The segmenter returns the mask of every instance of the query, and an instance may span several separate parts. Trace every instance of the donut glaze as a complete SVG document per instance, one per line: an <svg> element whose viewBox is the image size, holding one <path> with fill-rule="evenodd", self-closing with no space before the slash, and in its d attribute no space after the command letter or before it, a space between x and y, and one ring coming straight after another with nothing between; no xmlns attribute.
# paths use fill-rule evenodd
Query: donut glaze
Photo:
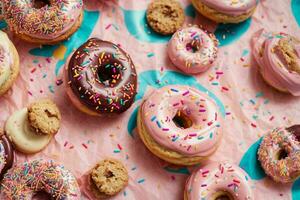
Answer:
<svg viewBox="0 0 300 200"><path fill-rule="evenodd" d="M265 135L263 140L258 151L258 158L265 172L273 179L277 182L286 183L292 182L300 176L300 125L296 125L288 128L280 127L273 130L266 135Z"/></svg>
<svg viewBox="0 0 300 200"><path fill-rule="evenodd" d="M121 48L110 42L94 38L92 38L76 50L69 60L65 73L65 77L67 81L69 90L67 88L67 92L71 100L75 104L77 108L84 106L95 115L115 114L119 114L127 110L134 101L137 88L137 77L135 68L128 54L125 53Z"/></svg>
<svg viewBox="0 0 300 200"><path fill-rule="evenodd" d="M9 170L4 176L1 186L1 199L10 199L14 200L18 199L27 200L31 200L34 195L39 191L43 191L49 194L53 199L60 200L80 200L80 192L79 187L74 176L66 169L61 165L59 165L52 161L36 160L30 162L26 162Z"/></svg>
<svg viewBox="0 0 300 200"><path fill-rule="evenodd" d="M49 5L43 6L40 8L35 8L35 0L2 0L3 4L4 16L11 30L17 33L24 34L34 38L43 39L53 39L57 38L62 35L70 29L75 23L78 18L81 14L83 10L83 5L82 0L49 0Z"/></svg>
<svg viewBox="0 0 300 200"><path fill-rule="evenodd" d="M258 0L234 0L236 1L230 0L199 0L200 2L209 7L221 13L226 14L233 16L238 16L243 14L248 13L253 9L255 8L258 2Z"/></svg>
<svg viewBox="0 0 300 200"><path fill-rule="evenodd" d="M14 159L14 151L10 142L8 138L4 135L3 134L0 138L0 177L2 178L6 171L12 167Z"/></svg>
<svg viewBox="0 0 300 200"><path fill-rule="evenodd" d="M185 189L185 200L215 200L219 198L224 194L230 195L230 199L235 200L254 200L251 188L251 181L247 174L240 168L238 166L224 162L220 163L211 163L197 170L191 175L187 181Z"/></svg>
<svg viewBox="0 0 300 200"><path fill-rule="evenodd" d="M285 60L282 56L280 52L276 50L281 39L288 39L290 43L294 46L294 50L296 53L298 66L300 66L300 41L297 40L286 34L273 34L265 31L263 29L254 34L252 41L253 53L256 60L260 67L260 71L265 80L271 85L281 91L286 91L290 93L295 96L300 96L300 76L299 72L294 71L290 70Z"/></svg>
<svg viewBox="0 0 300 200"><path fill-rule="evenodd" d="M206 94L201 92L196 89L191 87L174 85L161 88L152 93L142 105L141 108L141 115L143 123L148 134L159 144L167 149L171 150L183 155L191 157L198 156L208 156L215 151L222 135L220 129L220 123L221 117L218 112L215 102L209 98ZM183 128L178 126L174 121L174 117L178 116L178 112L180 116L184 116L191 121L190 127Z"/></svg>
<svg viewBox="0 0 300 200"><path fill-rule="evenodd" d="M171 60L179 69L188 74L194 74L206 71L213 64L217 57L217 48L218 42L214 35L203 30L195 26L191 26L177 31L172 37L169 43L168 48L168 55Z"/></svg>

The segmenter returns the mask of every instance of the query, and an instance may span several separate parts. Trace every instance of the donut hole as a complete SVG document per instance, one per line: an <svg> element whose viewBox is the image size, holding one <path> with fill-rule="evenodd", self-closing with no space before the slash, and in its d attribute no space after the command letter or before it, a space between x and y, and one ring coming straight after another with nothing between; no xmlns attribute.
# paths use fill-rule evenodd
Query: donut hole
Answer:
<svg viewBox="0 0 300 200"><path fill-rule="evenodd" d="M33 5L34 8L38 9L42 8L46 6L50 6L51 4L50 0L34 0Z"/></svg>
<svg viewBox="0 0 300 200"><path fill-rule="evenodd" d="M286 158L287 156L288 158L288 152L284 149L280 149L276 154L275 156L276 160L281 160Z"/></svg>
<svg viewBox="0 0 300 200"><path fill-rule="evenodd" d="M232 197L231 193L224 191L220 191L218 192L217 192L213 195L212 200L234 200L233 195Z"/></svg>
<svg viewBox="0 0 300 200"><path fill-rule="evenodd" d="M174 18L178 17L178 15L172 7L168 5L165 5L162 10L162 13L164 17L170 18Z"/></svg>
<svg viewBox="0 0 300 200"><path fill-rule="evenodd" d="M33 196L32 199L35 200L43 199L44 200L49 200L53 199L50 194L42 190L41 191L37 191Z"/></svg>
<svg viewBox="0 0 300 200"><path fill-rule="evenodd" d="M118 84L121 80L122 76L121 72L120 67L113 65L105 65L107 66L100 67L97 72L98 78L98 79L103 85L113 87Z"/></svg>
<svg viewBox="0 0 300 200"><path fill-rule="evenodd" d="M193 122L182 110L178 110L173 118L174 119L172 119L176 126L182 129L186 129L191 127L193 123Z"/></svg>
<svg viewBox="0 0 300 200"><path fill-rule="evenodd" d="M188 52L195 53L199 51L201 47L201 43L199 38L196 38L194 39L190 42L186 44L186 49Z"/></svg>
<svg viewBox="0 0 300 200"><path fill-rule="evenodd" d="M113 171L112 173L110 170L106 170L104 174L104 176L108 179L114 177Z"/></svg>

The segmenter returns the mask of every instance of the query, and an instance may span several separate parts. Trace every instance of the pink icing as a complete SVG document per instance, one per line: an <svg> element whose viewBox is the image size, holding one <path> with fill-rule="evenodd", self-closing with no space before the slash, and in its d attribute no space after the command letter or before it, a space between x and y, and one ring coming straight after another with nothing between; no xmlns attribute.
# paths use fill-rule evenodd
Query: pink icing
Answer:
<svg viewBox="0 0 300 200"><path fill-rule="evenodd" d="M250 12L256 6L258 1L256 0L198 0L202 3L211 8L212 8L221 13L224 13L230 15L236 16L244 14Z"/></svg>
<svg viewBox="0 0 300 200"><path fill-rule="evenodd" d="M218 113L217 107L213 101L205 94L191 87L185 86L175 86L167 86L157 90L151 94L147 100L143 103L141 116L145 127L147 131L157 143L171 150L187 156L208 156L214 151L216 146L221 139L220 124L221 117ZM192 126L186 129L180 128L172 120L178 110L187 115L193 122Z"/></svg>
<svg viewBox="0 0 300 200"><path fill-rule="evenodd" d="M177 31L173 36L170 41L168 47L168 55L171 60L179 69L188 74L194 74L206 71L210 67L211 67L215 60L217 56L217 46L216 48L218 42L213 34L209 34L203 30L195 26L191 26ZM193 50L188 48L188 44L189 45L197 40L200 44L200 49L194 52Z"/></svg>
<svg viewBox="0 0 300 200"><path fill-rule="evenodd" d="M243 170L237 166L232 164L226 163L211 163L199 169L193 173L187 181L185 190L187 195L187 200L210 200L216 192L220 191L224 191L230 193L235 200L252 200L254 199L251 188L251 181L247 174Z"/></svg>
<svg viewBox="0 0 300 200"><path fill-rule="evenodd" d="M38 9L33 7L33 1L23 0L17 0L13 1L9 0L3 0L4 15L11 29L19 33L26 34L32 37L42 39L54 39L62 35L68 31L76 22L82 11L83 7L82 0L51 0L51 4Z"/></svg>
<svg viewBox="0 0 300 200"><path fill-rule="evenodd" d="M271 35L262 29L255 33L252 39L253 53L255 58L257 62L260 66L260 70L265 80L274 87L285 91L285 90L289 91L292 95L296 96L300 96L300 75L295 72L291 72L285 67L285 63L281 57L281 56L274 52L274 48L282 37L286 37L288 35ZM300 65L300 56L298 62ZM261 53L261 50L263 47L264 49ZM295 51L299 52L299 48ZM259 54L262 53L262 56Z"/></svg>

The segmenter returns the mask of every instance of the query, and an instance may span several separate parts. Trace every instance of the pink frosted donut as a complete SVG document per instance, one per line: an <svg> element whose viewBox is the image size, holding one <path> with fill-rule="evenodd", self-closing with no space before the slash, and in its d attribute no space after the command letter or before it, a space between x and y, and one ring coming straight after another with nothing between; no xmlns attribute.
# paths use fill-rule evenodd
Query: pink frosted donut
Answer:
<svg viewBox="0 0 300 200"><path fill-rule="evenodd" d="M184 28L177 31L172 37L168 45L168 53L169 57L173 63L178 68L185 73L190 74L194 74L203 72L207 70L213 64L217 57L217 48L218 42L214 35L203 30L195 26L189 26L191 27Z"/></svg>
<svg viewBox="0 0 300 200"><path fill-rule="evenodd" d="M220 13L229 15L233 16L237 16L242 15L248 13L254 8L255 8L258 1L256 0L234 0L236 1L228 0L197 0L199 1L203 4L219 12Z"/></svg>
<svg viewBox="0 0 300 200"><path fill-rule="evenodd" d="M266 135L265 135L263 140L258 151L258 158L264 170L271 178L277 182L286 183L292 182L300 176L300 125L294 125L294 126L287 128L280 127L273 130Z"/></svg>
<svg viewBox="0 0 300 200"><path fill-rule="evenodd" d="M0 195L1 199L15 200L19 199L26 200L31 200L34 195L38 192L43 191L49 194L53 199L60 200L80 200L81 198L79 187L75 178L71 173L61 165L59 165L52 161L34 160L36 161L26 162L9 170L4 176L1 186L1 193Z"/></svg>
<svg viewBox="0 0 300 200"><path fill-rule="evenodd" d="M284 92L288 92L295 96L300 96L300 41L288 35L284 34L273 34L266 31L262 29L254 34L252 40L252 44L254 57L260 67L259 70L266 82L277 89ZM293 57L288 58L288 61L286 56L290 56L292 54L290 52L286 52L282 49L287 48L293 48Z"/></svg>
<svg viewBox="0 0 300 200"><path fill-rule="evenodd" d="M23 39L32 42L43 43L50 42L57 42L65 39L72 34L77 30L81 23L83 9L83 5L82 0L50 0L46 1L24 0L3 0L3 14L11 30Z"/></svg>
<svg viewBox="0 0 300 200"><path fill-rule="evenodd" d="M185 189L185 196L184 200L215 200L219 199L242 200L254 200L254 199L251 187L251 180L248 176L242 169L235 165L227 163L211 163L197 170L191 175L187 181Z"/></svg>
<svg viewBox="0 0 300 200"><path fill-rule="evenodd" d="M140 109L139 117L138 121L141 122L138 126L140 136L148 148L157 156L171 163L185 165L192 165L197 163L204 158L210 156L217 148L222 136L222 133L220 127L222 115L219 115L218 108L214 101L206 94L194 88L187 86L172 85L170 86L166 86L155 91L145 100Z"/></svg>

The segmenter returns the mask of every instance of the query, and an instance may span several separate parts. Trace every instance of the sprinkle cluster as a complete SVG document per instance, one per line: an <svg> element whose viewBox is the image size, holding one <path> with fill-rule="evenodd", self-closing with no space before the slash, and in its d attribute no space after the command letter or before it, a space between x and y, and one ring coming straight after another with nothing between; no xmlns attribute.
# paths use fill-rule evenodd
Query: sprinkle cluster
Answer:
<svg viewBox="0 0 300 200"><path fill-rule="evenodd" d="M242 170L236 166L232 165L228 163L213 163L208 165L204 168L199 169L197 172L192 175L189 181L189 187L187 187L187 191L190 195L195 192L197 193L197 197L202 200L207 200L211 199L216 193L221 191L223 192L227 192L233 196L234 198L241 199L249 200L253 198L248 184L248 178Z"/></svg>
<svg viewBox="0 0 300 200"><path fill-rule="evenodd" d="M283 182L289 182L293 181L296 176L300 173L300 143L292 132L288 131L284 128L276 128L265 136L262 142L258 152L258 157L266 173L270 176L276 181ZM281 159L278 154L283 150L287 153L287 157Z"/></svg>
<svg viewBox="0 0 300 200"><path fill-rule="evenodd" d="M40 8L34 8L34 1L22 0L3 0L4 15L11 29L18 33L31 35L38 36L49 36L64 32L66 28L75 23L76 19L79 15L81 11L83 5L81 0L54 0L50 1L50 5L46 5Z"/></svg>
<svg viewBox="0 0 300 200"><path fill-rule="evenodd" d="M80 198L78 185L74 176L67 170L62 166L57 164L52 161L35 160L31 162L27 162L19 166L13 168L6 173L2 182L1 187L2 193L5 199L30 199L36 192L40 191L44 191L50 194L54 199L59 200L75 200Z"/></svg>

